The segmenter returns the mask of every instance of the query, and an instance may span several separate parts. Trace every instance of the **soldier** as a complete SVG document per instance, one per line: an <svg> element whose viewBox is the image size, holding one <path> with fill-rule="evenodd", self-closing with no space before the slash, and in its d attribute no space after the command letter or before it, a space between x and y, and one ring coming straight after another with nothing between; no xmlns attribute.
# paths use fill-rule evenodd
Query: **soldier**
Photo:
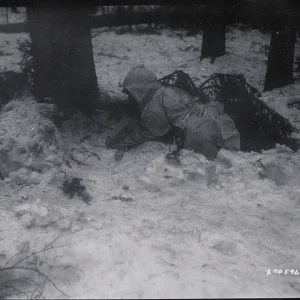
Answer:
<svg viewBox="0 0 300 300"><path fill-rule="evenodd" d="M221 103L211 102L207 104L200 103L197 98L193 97L184 90L174 87L164 87L158 82L155 74L142 65L132 69L126 77L123 83L123 92L127 94L130 102L135 102L140 111L140 116L139 120L123 121L113 130L109 134L106 140L106 148L123 149L130 148L148 141L155 140L168 134L172 131L178 135L179 131L181 142L181 148L193 150L198 153L202 154L211 160L215 159L218 153L221 148L236 151L240 151L240 135L231 118L225 114Z"/></svg>

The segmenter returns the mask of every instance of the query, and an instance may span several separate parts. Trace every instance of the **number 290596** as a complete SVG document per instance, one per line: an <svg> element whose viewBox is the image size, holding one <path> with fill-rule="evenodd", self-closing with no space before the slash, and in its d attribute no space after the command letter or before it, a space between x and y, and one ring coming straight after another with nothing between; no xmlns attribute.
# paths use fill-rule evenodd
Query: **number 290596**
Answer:
<svg viewBox="0 0 300 300"><path fill-rule="evenodd" d="M273 274L278 275L282 274L283 275L299 275L299 270L293 269L268 269L266 275L271 275Z"/></svg>

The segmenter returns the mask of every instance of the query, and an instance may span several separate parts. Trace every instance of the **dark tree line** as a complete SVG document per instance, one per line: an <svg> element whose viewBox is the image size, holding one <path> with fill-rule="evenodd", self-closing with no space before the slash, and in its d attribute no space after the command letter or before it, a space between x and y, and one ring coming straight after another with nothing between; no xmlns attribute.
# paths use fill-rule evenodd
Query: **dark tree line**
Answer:
<svg viewBox="0 0 300 300"><path fill-rule="evenodd" d="M294 4L290 1L277 0L255 1L252 3L245 1L238 3L238 1L231 2L231 6L235 10L238 15L241 10L251 9L256 11L265 15L269 14L272 17L268 17L269 24L267 24L271 31L271 38L268 56L268 60L267 69L265 77L264 91L266 91L281 87L294 82L293 74L294 54L295 46L297 39L297 33L295 19L292 14L293 10L300 11L299 5L295 8ZM203 38L201 56L201 60L205 58L211 58L211 62L214 62L215 58L225 54L226 19L228 12L227 8L230 6L222 5L218 0L214 0L207 4L207 10L211 13L204 18L203 27ZM219 7L217 11L213 12L215 7Z"/></svg>
<svg viewBox="0 0 300 300"><path fill-rule="evenodd" d="M95 7L85 7L81 6L65 8L53 5L52 7L43 7L33 6L27 8L28 25L32 45L34 94L39 101L47 101L51 99L61 109L66 112L78 109L91 113L97 104L99 95L93 55L89 14L96 11ZM293 82L293 66L294 50L296 39L296 30L294 24L288 19L278 18L272 25L272 33L265 84L265 90L276 88ZM220 1L215 0L210 2L205 2L204 16L202 20L203 38L201 59L209 57L213 60L225 54L225 38L227 22L225 17L228 12L228 5L220 6ZM275 6L274 11L279 11L279 5Z"/></svg>

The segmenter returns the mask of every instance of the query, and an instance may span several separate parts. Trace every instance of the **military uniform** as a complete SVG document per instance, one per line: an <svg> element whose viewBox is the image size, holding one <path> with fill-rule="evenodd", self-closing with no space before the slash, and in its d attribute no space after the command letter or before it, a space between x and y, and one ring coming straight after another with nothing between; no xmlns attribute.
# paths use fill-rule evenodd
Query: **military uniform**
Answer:
<svg viewBox="0 0 300 300"><path fill-rule="evenodd" d="M206 104L199 103L198 98L193 97L185 91L181 89L173 87L164 87L158 82L154 73L142 65L132 69L126 77L123 83L123 88L126 93L136 101L141 112L141 116L139 120L124 120L107 136L106 145L109 148L116 148L131 147L164 136L170 132L174 127L179 128L184 132L185 139L183 148L193 150L198 153L201 153L210 159L214 159L221 148L236 151L240 151L240 135L231 118L225 114L221 103L213 102Z"/></svg>

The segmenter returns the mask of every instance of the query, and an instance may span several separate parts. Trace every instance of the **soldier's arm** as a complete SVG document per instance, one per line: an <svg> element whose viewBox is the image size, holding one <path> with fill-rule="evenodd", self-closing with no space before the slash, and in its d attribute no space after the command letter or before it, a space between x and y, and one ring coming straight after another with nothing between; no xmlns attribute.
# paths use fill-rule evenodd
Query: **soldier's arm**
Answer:
<svg viewBox="0 0 300 300"><path fill-rule="evenodd" d="M145 142L154 140L157 136L158 137L162 136L166 134L170 131L170 126L165 118L161 114L149 111L144 114L140 122L133 119L124 126L119 130L115 130L115 133L108 138L106 143L107 147L114 148L118 148L129 147L141 144Z"/></svg>

